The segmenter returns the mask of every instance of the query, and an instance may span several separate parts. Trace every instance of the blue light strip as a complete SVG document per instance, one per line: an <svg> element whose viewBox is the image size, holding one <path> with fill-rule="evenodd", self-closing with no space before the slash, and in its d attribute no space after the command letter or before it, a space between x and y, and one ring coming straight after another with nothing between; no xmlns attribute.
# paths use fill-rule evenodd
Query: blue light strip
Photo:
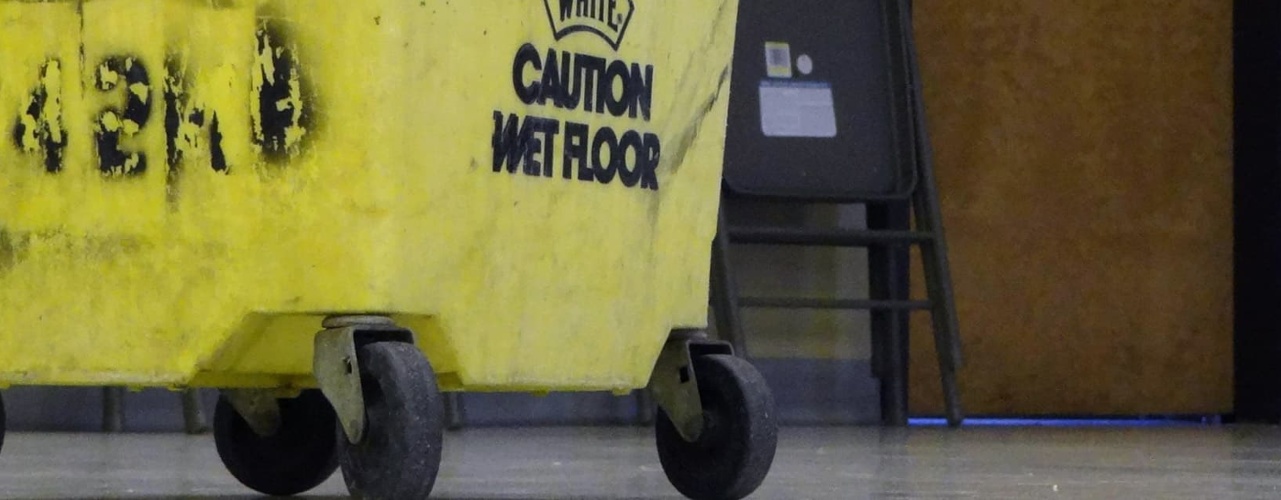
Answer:
<svg viewBox="0 0 1281 500"><path fill-rule="evenodd" d="M963 426L968 427L1158 427L1211 425L1217 423L1217 419L1209 417L1199 420L1188 418L1184 419L1168 418L1101 419L1012 419L995 418L991 419L975 418L965 420ZM940 418L917 418L909 420L909 425L919 427L947 426L947 420Z"/></svg>

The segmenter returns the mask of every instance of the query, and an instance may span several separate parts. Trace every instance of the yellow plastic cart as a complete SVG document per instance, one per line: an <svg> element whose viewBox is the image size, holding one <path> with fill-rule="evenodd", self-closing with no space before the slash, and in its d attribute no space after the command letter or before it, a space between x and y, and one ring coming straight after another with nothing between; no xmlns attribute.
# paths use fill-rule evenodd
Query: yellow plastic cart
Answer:
<svg viewBox="0 0 1281 500"><path fill-rule="evenodd" d="M442 442L442 391L626 391L649 386L659 405L656 438L662 464L676 488L691 498L740 499L755 490L767 473L776 447L773 401L759 374L722 344L705 339L709 252L716 225L736 0L368 0L345 2L310 0L0 0L0 314L0 384L220 388L214 431L218 451L232 474L250 488L277 496L306 492L340 468L353 495L396 500L429 496L439 467Z"/></svg>

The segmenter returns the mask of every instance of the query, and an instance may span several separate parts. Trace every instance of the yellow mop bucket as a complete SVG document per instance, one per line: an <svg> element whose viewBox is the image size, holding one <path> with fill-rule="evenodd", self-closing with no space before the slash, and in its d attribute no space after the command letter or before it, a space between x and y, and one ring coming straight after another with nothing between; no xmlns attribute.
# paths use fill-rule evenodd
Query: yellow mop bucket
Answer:
<svg viewBox="0 0 1281 500"><path fill-rule="evenodd" d="M288 0L111 0L39 2L0 0L0 222L0 383L8 385L123 385L224 388L216 414L216 442L227 466L245 485L273 495L304 492L330 476L340 461L352 493L369 498L421 498L431 492L440 458L440 391L624 391L649 386L660 405L657 435L663 462L678 489L694 498L741 498L760 484L774 452L772 401L758 374L720 344L689 333L705 326L710 245L715 229L737 2L733 0L370 0L355 2ZM709 457L693 452L714 439L735 443L727 453Z"/></svg>

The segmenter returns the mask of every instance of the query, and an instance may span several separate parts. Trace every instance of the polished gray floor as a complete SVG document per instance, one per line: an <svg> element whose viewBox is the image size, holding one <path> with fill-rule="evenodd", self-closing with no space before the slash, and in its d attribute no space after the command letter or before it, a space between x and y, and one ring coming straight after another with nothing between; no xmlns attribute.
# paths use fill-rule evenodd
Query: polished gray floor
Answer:
<svg viewBox="0 0 1281 500"><path fill-rule="evenodd" d="M1171 428L1136 427L1048 428L969 428L957 431L931 427L896 430L869 428L784 429L772 475L753 499L1037 498L1142 499L1248 499L1281 498L1281 431L1275 428L1198 426ZM659 469L649 430L633 428L475 429L447 434L446 455L435 498L458 500L624 499L679 499ZM65 434L11 434L0 457L0 498L256 498L230 478L220 465L209 436ZM315 498L339 498L345 493L337 475L315 492Z"/></svg>

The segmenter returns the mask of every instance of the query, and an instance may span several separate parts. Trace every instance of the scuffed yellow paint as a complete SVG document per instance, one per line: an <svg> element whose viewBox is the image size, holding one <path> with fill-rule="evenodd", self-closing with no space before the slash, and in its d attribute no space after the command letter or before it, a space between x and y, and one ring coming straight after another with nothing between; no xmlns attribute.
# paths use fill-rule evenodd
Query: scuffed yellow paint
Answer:
<svg viewBox="0 0 1281 500"><path fill-rule="evenodd" d="M61 144L64 140L63 126L61 117L62 113L62 76L60 63L50 63L42 76L42 80L46 93L46 101L41 111L41 118L46 124L53 142Z"/></svg>
<svg viewBox="0 0 1281 500"><path fill-rule="evenodd" d="M124 119L119 121L119 128L124 134L128 135L132 135L137 133L140 129L140 124L128 119Z"/></svg>
<svg viewBox="0 0 1281 500"><path fill-rule="evenodd" d="M305 113L305 104L302 99L302 94L300 80L297 70L290 72L289 86L290 90L288 98L277 101L276 108L281 111L288 109L292 110L296 113ZM306 127L301 126L296 120L286 128L285 141L286 148L291 150L299 145L307 133Z"/></svg>
<svg viewBox="0 0 1281 500"><path fill-rule="evenodd" d="M101 117L100 122L102 129L107 132L114 132L122 130L124 127L123 122L115 112L109 111L105 111Z"/></svg>
<svg viewBox="0 0 1281 500"><path fill-rule="evenodd" d="M150 98L150 87L140 83L136 83L129 86L129 91L140 99L143 103L147 103Z"/></svg>
<svg viewBox="0 0 1281 500"><path fill-rule="evenodd" d="M64 171L48 174L30 151L33 138L0 141L0 243L0 290L0 384L115 384L135 386L295 387L309 385L312 339L326 313L385 313L414 329L446 388L474 390L622 390L643 386L670 329L705 325L710 244L715 228L736 1L639 0L618 51L587 32L554 39L543 0L373 0L357 2L249 0L212 3L156 0L100 0L80 3L0 0L0 125L21 118L45 62L60 61L45 77L46 88L61 95L41 112L67 130ZM492 171L495 111L655 134L663 139L658 191L561 178ZM652 121L523 104L513 91L513 55L524 44L655 66ZM311 113L312 124L286 123L287 158L265 157L257 91L275 75L271 56L286 48L297 58L287 98L269 105ZM150 84L127 89L152 103L147 123L124 123L108 109L123 109L123 92L100 92L96 81L124 81L101 63L109 57L126 57L148 69ZM120 149L147 158L147 172L128 178L99 173L94 131L97 126L127 128ZM175 147L182 159L171 168L165 129L165 60L174 55L182 63ZM211 121L216 115L227 172L215 171ZM258 48L258 31L273 22L286 36Z"/></svg>
<svg viewBox="0 0 1281 500"><path fill-rule="evenodd" d="M258 35L263 41L262 46L258 48L254 55L253 67L250 83L252 91L251 100L256 100L259 92L265 85L275 85L275 61L273 57L272 38L260 28ZM252 114L255 138L260 141L264 140L263 124L261 116L257 114ZM251 106L257 107L258 102L250 102Z"/></svg>
<svg viewBox="0 0 1281 500"><path fill-rule="evenodd" d="M105 62L99 66L97 79L100 87L107 88L113 87L119 83L120 79L119 73L110 68Z"/></svg>

